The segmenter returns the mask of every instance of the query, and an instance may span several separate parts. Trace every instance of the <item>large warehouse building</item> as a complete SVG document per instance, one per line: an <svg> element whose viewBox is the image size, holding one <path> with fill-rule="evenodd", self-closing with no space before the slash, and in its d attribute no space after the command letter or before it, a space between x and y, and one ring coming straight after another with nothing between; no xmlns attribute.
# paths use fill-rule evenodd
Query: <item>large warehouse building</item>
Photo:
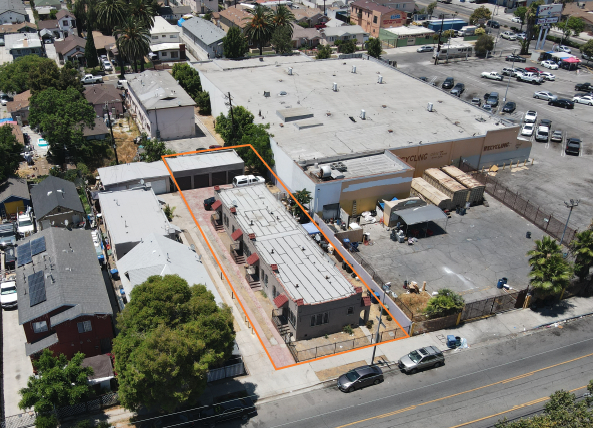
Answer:
<svg viewBox="0 0 593 428"><path fill-rule="evenodd" d="M301 55L237 61L217 60L196 65L204 90L209 92L214 116L228 111L226 95L231 94L234 106L242 105L254 113L256 123L270 123L271 143L275 161L275 171L292 192L307 188L313 196L312 207L316 213L338 203L350 215L374 208L377 199L409 196L412 177L421 177L426 169L458 163L462 160L477 168L528 159L531 147L530 140L518 138L519 126L488 113L379 61L359 58L313 61Z"/></svg>

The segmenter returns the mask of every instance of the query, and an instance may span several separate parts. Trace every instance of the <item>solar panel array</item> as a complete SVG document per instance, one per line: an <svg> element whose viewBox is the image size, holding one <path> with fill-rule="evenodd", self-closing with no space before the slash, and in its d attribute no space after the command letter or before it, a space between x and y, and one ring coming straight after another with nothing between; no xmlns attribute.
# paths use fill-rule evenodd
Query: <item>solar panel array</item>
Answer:
<svg viewBox="0 0 593 428"><path fill-rule="evenodd" d="M46 246L45 237L41 237L30 241L31 252L31 256L33 256L42 252L46 251Z"/></svg>
<svg viewBox="0 0 593 428"><path fill-rule="evenodd" d="M18 266L21 266L26 264L32 261L32 258L30 248L30 242L17 246L17 256Z"/></svg>
<svg viewBox="0 0 593 428"><path fill-rule="evenodd" d="M46 251L46 244L45 237L41 237L30 241L17 247L17 254L18 266L24 265L32 261L32 256L40 253Z"/></svg>
<svg viewBox="0 0 593 428"><path fill-rule="evenodd" d="M32 274L28 276L28 280L30 301L30 306L32 307L40 303L46 301L45 277L43 271L39 271Z"/></svg>

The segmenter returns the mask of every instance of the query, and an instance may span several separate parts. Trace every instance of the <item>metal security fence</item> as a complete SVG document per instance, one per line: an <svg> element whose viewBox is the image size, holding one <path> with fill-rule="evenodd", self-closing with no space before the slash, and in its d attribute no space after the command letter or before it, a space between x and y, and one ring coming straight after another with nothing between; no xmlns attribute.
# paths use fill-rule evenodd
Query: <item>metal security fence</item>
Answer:
<svg viewBox="0 0 593 428"><path fill-rule="evenodd" d="M476 180L485 185L485 191L490 195L502 203L530 221L539 228L554 238L561 240L567 220L556 217L551 213L525 199L516 192L514 192L494 178L485 173L477 171L465 163L462 163L460 167L463 171L471 173ZM570 226L568 226L562 243L568 246L575 236L578 230Z"/></svg>
<svg viewBox="0 0 593 428"><path fill-rule="evenodd" d="M246 374L244 362L240 361L242 362L235 364L216 369L209 370L208 375L207 382L212 382L223 379L233 377L237 377Z"/></svg>
<svg viewBox="0 0 593 428"><path fill-rule="evenodd" d="M527 288L521 290L508 292L502 295L488 298L466 303L462 311L461 320L468 320L506 311L519 308L522 308L527 292Z"/></svg>

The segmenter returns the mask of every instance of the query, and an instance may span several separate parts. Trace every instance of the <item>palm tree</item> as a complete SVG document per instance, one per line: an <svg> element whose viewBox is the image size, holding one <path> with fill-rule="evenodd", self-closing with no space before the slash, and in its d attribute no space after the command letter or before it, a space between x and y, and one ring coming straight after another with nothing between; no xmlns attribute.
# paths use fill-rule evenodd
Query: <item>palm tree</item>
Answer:
<svg viewBox="0 0 593 428"><path fill-rule="evenodd" d="M542 296L561 295L572 277L573 273L571 267L567 261L563 258L561 254L556 254L546 259L546 263L538 264L536 268L532 270L529 275L530 279L530 284L537 293Z"/></svg>
<svg viewBox="0 0 593 428"><path fill-rule="evenodd" d="M278 5L275 11L272 12L271 18L274 29L285 27L289 29L290 36L292 37L293 30L292 23L295 22L295 17L293 13L284 5Z"/></svg>
<svg viewBox="0 0 593 428"><path fill-rule="evenodd" d="M577 233L575 239L571 242L570 247L572 253L575 257L575 271L580 280L584 280L587 276L591 267L593 266L593 230L589 229L579 233Z"/></svg>
<svg viewBox="0 0 593 428"><path fill-rule="evenodd" d="M529 264L532 268L532 270L537 268L537 266L542 265L550 258L557 255L561 255L561 249L559 244L554 240L548 236L544 236L542 240L536 240L535 243L536 245L534 249L527 252L527 254L530 258L529 259Z"/></svg>
<svg viewBox="0 0 593 428"><path fill-rule="evenodd" d="M96 5L97 15L97 21L110 32L113 32L115 28L120 25L125 21L125 17L127 16L126 5L122 0L99 0Z"/></svg>
<svg viewBox="0 0 593 428"><path fill-rule="evenodd" d="M158 14L154 6L154 2L151 0L131 0L129 4L129 14L150 29L154 23L154 17Z"/></svg>
<svg viewBox="0 0 593 428"><path fill-rule="evenodd" d="M244 18L248 21L244 29L244 33L249 40L258 47L261 55L263 55L263 47L271 38L273 30L272 16L269 8L258 4L256 4L254 8L246 11L253 16Z"/></svg>
<svg viewBox="0 0 593 428"><path fill-rule="evenodd" d="M144 57L149 53L150 37L150 33L148 27L133 17L129 17L128 19L114 29L114 34L117 40L116 42L119 53L131 63L133 64L134 72L138 72L137 67L137 61L141 61L141 71L144 71ZM123 65L121 75L123 77Z"/></svg>

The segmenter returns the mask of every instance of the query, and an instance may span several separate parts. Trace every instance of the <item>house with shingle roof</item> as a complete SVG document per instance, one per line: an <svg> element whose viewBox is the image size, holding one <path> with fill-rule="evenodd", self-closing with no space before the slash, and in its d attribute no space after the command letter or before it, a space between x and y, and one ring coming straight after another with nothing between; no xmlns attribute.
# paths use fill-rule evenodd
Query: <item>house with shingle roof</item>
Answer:
<svg viewBox="0 0 593 428"><path fill-rule="evenodd" d="M87 101L93 106L98 117L102 117L108 111L113 114L114 111L117 116L123 114L123 92L112 85L106 84L95 84L84 87L84 95Z"/></svg>
<svg viewBox="0 0 593 428"><path fill-rule="evenodd" d="M6 106L8 112L11 116L14 121L18 121L19 117L25 127L28 125L29 107L29 103L32 91L28 90L19 94L18 94L13 97L13 101L7 103Z"/></svg>
<svg viewBox="0 0 593 428"><path fill-rule="evenodd" d="M20 23L29 21L29 17L25 9L24 3L19 0L0 0L0 21L2 24L11 23Z"/></svg>
<svg viewBox="0 0 593 428"><path fill-rule="evenodd" d="M219 12L219 23L222 29L227 33L229 28L237 26L243 28L246 24L246 19L252 16L246 11L247 7L239 4L234 6L229 7Z"/></svg>
<svg viewBox="0 0 593 428"><path fill-rule="evenodd" d="M66 227L78 225L85 217L84 209L76 188L73 182L50 175L40 183L32 187L30 192L38 230L43 230L52 227Z"/></svg>
<svg viewBox="0 0 593 428"><path fill-rule="evenodd" d="M192 41L210 56L208 58L223 57L223 50L222 41L226 34L224 30L218 27L213 23L204 19L198 18L193 18L183 22L182 27L183 35Z"/></svg>
<svg viewBox="0 0 593 428"><path fill-rule="evenodd" d="M59 56L60 61L64 61L73 60L76 58L83 58L85 50L86 40L76 35L71 35L63 40L57 41L54 43L55 49Z"/></svg>
<svg viewBox="0 0 593 428"><path fill-rule="evenodd" d="M110 352L113 336L113 310L97 256L90 230L76 229L71 230L51 227L19 242L16 256L16 276L19 325L22 325L27 339L25 346L26 355L34 359L45 349L49 349L56 354L64 354L69 360L79 351L90 357Z"/></svg>
<svg viewBox="0 0 593 428"><path fill-rule="evenodd" d="M73 13L72 13L66 9L60 9L56 15L56 19L57 19L60 30L65 33L74 34L76 31L76 19Z"/></svg>
<svg viewBox="0 0 593 428"><path fill-rule="evenodd" d="M25 211L27 207L31 205L31 199L28 186L26 180L16 177L10 177L0 184L0 216L3 218L11 218L21 211Z"/></svg>

